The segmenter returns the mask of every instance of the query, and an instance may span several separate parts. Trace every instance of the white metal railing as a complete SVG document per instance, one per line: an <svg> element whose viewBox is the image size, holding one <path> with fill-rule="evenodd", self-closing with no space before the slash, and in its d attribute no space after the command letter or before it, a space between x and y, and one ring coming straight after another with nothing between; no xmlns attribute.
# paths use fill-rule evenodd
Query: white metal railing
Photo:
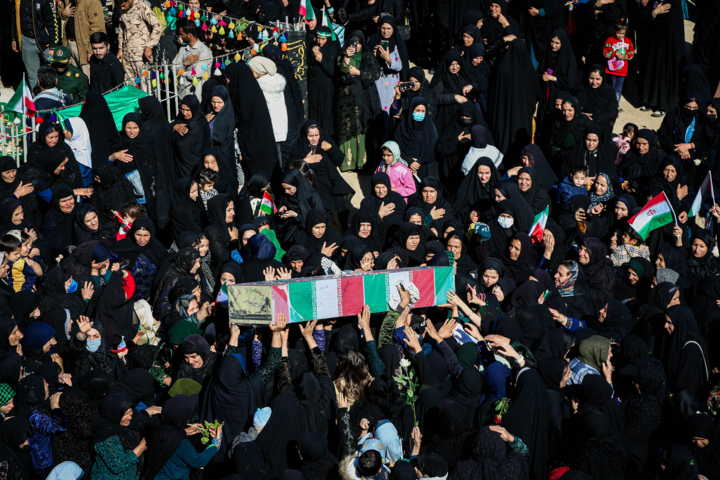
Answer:
<svg viewBox="0 0 720 480"><path fill-rule="evenodd" d="M15 159L18 166L27 161L27 146L37 140L36 115L29 117L23 113L5 111L4 105L0 111L0 139L2 154L11 156ZM165 109L169 122L173 112L179 111L178 76L183 67L173 64L147 64L144 69L138 87L157 98ZM270 39L259 43L260 48L269 43L276 43L281 36L290 30L299 31L305 29L304 22L292 23L287 21L262 27L272 32L275 27L279 30L273 35L268 35ZM243 49L223 53L211 58L212 62L225 61L247 61L252 55L251 51L253 47L248 47ZM50 110L40 110L36 114L50 113L77 106L73 105ZM106 95L126 85L122 84L102 94Z"/></svg>

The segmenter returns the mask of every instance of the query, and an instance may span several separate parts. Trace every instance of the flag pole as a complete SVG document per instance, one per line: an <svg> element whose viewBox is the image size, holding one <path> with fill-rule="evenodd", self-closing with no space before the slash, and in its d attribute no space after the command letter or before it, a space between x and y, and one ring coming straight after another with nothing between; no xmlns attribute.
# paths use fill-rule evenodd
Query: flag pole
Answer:
<svg viewBox="0 0 720 480"><path fill-rule="evenodd" d="M716 200L715 200L713 183L712 176L710 171L708 171L710 189L712 198L713 204L712 208L714 209L716 205Z"/></svg>
<svg viewBox="0 0 720 480"><path fill-rule="evenodd" d="M674 218L676 227L677 226L679 226L678 224L677 217L672 206L671 202L669 202L664 192L661 193L663 193L663 197L666 202L670 208Z"/></svg>

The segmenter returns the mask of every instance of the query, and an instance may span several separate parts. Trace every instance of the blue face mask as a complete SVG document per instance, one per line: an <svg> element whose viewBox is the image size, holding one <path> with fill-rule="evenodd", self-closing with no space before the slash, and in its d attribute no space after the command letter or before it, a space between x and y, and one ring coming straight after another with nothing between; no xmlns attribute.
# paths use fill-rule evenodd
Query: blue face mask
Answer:
<svg viewBox="0 0 720 480"><path fill-rule="evenodd" d="M67 289L67 293L72 293L76 291L78 286L78 283L73 279L70 286Z"/></svg>
<svg viewBox="0 0 720 480"><path fill-rule="evenodd" d="M413 112L412 116L415 121L420 122L424 120L426 114L423 112Z"/></svg>
<svg viewBox="0 0 720 480"><path fill-rule="evenodd" d="M86 344L87 348L87 350L93 353L96 352L101 344L102 339L97 339L95 340L87 340Z"/></svg>

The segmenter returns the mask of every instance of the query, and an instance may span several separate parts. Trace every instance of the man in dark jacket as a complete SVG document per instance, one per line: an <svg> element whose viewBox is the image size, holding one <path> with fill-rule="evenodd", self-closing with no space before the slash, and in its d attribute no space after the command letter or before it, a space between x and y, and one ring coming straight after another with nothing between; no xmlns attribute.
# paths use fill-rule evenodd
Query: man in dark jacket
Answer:
<svg viewBox="0 0 720 480"><path fill-rule="evenodd" d="M58 44L58 30L57 19L54 9L54 2L50 0L11 0L11 13L13 17L11 27L12 49L17 52L22 51L22 57L26 68L28 85L32 88L38 83L37 71Z"/></svg>
<svg viewBox="0 0 720 480"><path fill-rule="evenodd" d="M90 59L90 89L103 94L116 87L124 82L124 73L123 66L117 58L110 50L108 36L103 32L96 32L91 35L90 40L93 53Z"/></svg>

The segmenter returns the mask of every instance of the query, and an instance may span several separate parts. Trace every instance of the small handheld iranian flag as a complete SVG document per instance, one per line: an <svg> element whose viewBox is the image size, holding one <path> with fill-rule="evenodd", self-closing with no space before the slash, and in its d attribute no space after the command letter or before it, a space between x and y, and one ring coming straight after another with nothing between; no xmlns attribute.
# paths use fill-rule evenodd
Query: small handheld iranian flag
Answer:
<svg viewBox="0 0 720 480"><path fill-rule="evenodd" d="M712 201L713 207L715 204L715 200L713 187L711 174L709 171L700 188L692 205L690 212L688 213L688 217L692 217L698 214L703 203L703 199L707 194L709 189L712 196Z"/></svg>
<svg viewBox="0 0 720 480"><path fill-rule="evenodd" d="M260 211L268 215L272 214L277 212L277 209L273 202L270 194L266 190L263 194L262 201L260 207Z"/></svg>
<svg viewBox="0 0 720 480"><path fill-rule="evenodd" d="M21 83L18 87L15 93L8 103L8 105L14 112L23 113L29 116L34 116L36 112L32 94L23 74L23 79Z"/></svg>
<svg viewBox="0 0 720 480"><path fill-rule="evenodd" d="M528 233L532 239L534 243L539 243L542 241L543 235L549 214L549 205L544 210L536 215L534 219L533 224Z"/></svg>
<svg viewBox="0 0 720 480"><path fill-rule="evenodd" d="M334 29L333 30L333 25L329 15L326 10L325 6L323 6L323 13L322 26L328 27L330 29L331 33L331 38L334 42L337 38Z"/></svg>
<svg viewBox="0 0 720 480"><path fill-rule="evenodd" d="M311 20L315 19L315 17L311 2L310 0L301 0L299 8L299 13L301 17L305 17L306 20Z"/></svg>
<svg viewBox="0 0 720 480"><path fill-rule="evenodd" d="M667 200L664 192L662 192L653 198L634 216L628 222L631 227L636 230L641 237L646 240L650 232L655 229L662 227L674 221L675 215L671 205Z"/></svg>
<svg viewBox="0 0 720 480"><path fill-rule="evenodd" d="M227 305L229 299L228 296L227 284L223 284L217 295L215 302L215 303Z"/></svg>

